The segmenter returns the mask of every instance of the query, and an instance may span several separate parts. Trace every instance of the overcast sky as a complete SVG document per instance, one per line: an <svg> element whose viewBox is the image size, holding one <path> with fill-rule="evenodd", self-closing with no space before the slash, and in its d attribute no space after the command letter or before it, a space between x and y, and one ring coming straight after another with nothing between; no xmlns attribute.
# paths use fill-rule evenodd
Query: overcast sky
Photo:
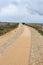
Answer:
<svg viewBox="0 0 43 65"><path fill-rule="evenodd" d="M23 21L23 22L36 23L43 23L43 0L0 0L0 21L10 21L19 22Z"/></svg>

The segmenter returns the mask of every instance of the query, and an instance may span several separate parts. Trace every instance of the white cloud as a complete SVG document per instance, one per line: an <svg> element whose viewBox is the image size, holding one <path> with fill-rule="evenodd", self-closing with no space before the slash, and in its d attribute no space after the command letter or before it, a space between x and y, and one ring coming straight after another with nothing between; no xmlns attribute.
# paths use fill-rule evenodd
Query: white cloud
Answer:
<svg viewBox="0 0 43 65"><path fill-rule="evenodd" d="M13 15L15 13L16 15L18 11L18 7L14 5L9 5L6 7L2 8L0 13L2 16L6 16Z"/></svg>
<svg viewBox="0 0 43 65"><path fill-rule="evenodd" d="M3 16L9 16L18 15L22 15L29 14L27 12L27 8L26 8L22 6L18 6L11 4L6 7L2 8L1 9L0 15Z"/></svg>

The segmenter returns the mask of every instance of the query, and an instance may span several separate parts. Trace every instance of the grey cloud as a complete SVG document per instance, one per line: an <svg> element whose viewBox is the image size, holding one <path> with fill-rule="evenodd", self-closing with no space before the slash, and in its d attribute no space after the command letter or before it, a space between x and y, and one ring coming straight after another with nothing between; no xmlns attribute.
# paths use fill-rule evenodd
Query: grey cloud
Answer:
<svg viewBox="0 0 43 65"><path fill-rule="evenodd" d="M4 7L10 4L14 4L18 6L19 4L23 6L28 5L27 8L29 10L32 12L36 13L40 15L43 15L43 0L0 0L0 8L3 7ZM20 1L20 2L19 3L19 1Z"/></svg>
<svg viewBox="0 0 43 65"><path fill-rule="evenodd" d="M30 9L34 12L35 12L40 15L43 15L43 1L41 0L31 0L30 5Z"/></svg>
<svg viewBox="0 0 43 65"><path fill-rule="evenodd" d="M23 2L22 3L26 5L27 4L28 5L27 8L29 10L32 12L34 12L36 14L43 15L43 0L22 0Z"/></svg>
<svg viewBox="0 0 43 65"><path fill-rule="evenodd" d="M34 22L32 21L42 21L43 23L43 0L0 0L0 11L2 7L3 8L11 4L24 7L27 9L28 17L25 13L25 17L24 15L20 16L19 15L17 16L13 16L15 15L11 16L9 14L9 17L5 16L7 17L1 17L0 16L1 20L3 19L3 20L7 19L5 20L10 20L15 21L13 20L17 21L18 19L18 21L22 20L25 21L29 21L27 20ZM21 10L20 14L22 12ZM40 17L40 20L39 19Z"/></svg>

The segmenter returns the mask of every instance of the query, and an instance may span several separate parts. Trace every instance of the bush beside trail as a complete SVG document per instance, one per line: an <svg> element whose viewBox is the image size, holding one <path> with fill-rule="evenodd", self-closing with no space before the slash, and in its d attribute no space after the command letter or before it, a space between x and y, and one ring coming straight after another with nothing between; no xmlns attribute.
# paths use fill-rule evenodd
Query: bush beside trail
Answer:
<svg viewBox="0 0 43 65"><path fill-rule="evenodd" d="M31 24L27 24L23 23L23 24L31 27L35 29L42 35L43 35L43 25L39 24L33 24L35 23Z"/></svg>
<svg viewBox="0 0 43 65"><path fill-rule="evenodd" d="M18 27L19 23L9 23L3 22L5 23L0 23L0 36L14 29Z"/></svg>

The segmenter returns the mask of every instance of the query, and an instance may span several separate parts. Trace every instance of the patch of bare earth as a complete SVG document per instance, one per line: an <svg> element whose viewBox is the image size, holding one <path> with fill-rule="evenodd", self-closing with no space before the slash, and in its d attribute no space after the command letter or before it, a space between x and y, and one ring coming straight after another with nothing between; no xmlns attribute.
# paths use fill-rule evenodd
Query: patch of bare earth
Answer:
<svg viewBox="0 0 43 65"><path fill-rule="evenodd" d="M38 31L31 27L30 27L32 38L32 45L30 58L30 64L28 65L43 65L43 36L39 33L38 32Z"/></svg>

